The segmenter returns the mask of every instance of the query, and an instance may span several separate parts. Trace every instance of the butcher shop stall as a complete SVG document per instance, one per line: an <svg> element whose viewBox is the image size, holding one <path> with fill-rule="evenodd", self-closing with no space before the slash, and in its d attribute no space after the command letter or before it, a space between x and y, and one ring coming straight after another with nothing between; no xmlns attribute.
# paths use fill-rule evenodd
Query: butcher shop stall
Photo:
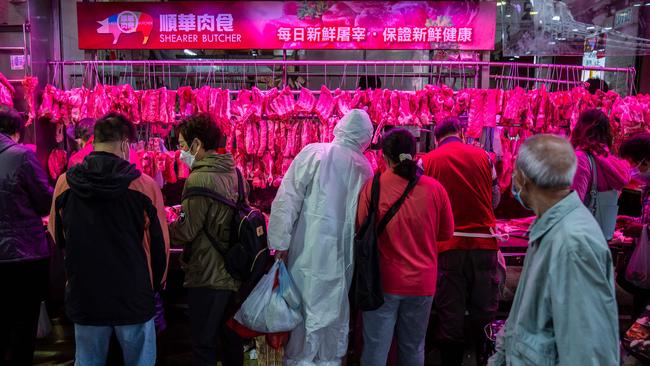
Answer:
<svg viewBox="0 0 650 366"><path fill-rule="evenodd" d="M502 316L507 314L528 245L527 231L534 218L513 199L511 192L513 167L520 144L533 134L550 133L569 136L582 110L598 108L610 117L615 147L630 135L650 129L650 93L640 87L647 78L641 38L625 53L623 37L646 16L645 6L621 6L595 23L570 14L577 9L523 0L504 1L294 1L136 2L10 1L0 7L0 34L7 60L0 63L0 103L18 108L28 121L24 141L35 150L52 183L68 169L70 157L80 148L73 132L83 119L96 119L110 112L121 112L137 125L137 142L132 144L132 162L161 186L170 223L178 218L182 189L190 170L181 160L176 126L187 116L207 112L225 135L223 143L251 188L249 202L267 216L278 188L294 157L311 142L331 142L337 121L352 109L366 109L375 128L372 147L364 153L375 172L387 169L378 144L383 133L398 126L411 130L418 142L418 157L436 148L432 129L447 116L459 117L468 143L484 148L495 164L502 200L496 211L501 249L509 272L501 301ZM170 271L164 297L168 313L184 311L183 274L178 263L182 249L171 243ZM639 186L630 185L621 193L619 214L639 217ZM609 244L615 260L631 248L632 240L617 230ZM54 257L52 288L63 287L62 254ZM61 301L62 291L53 290L53 302ZM595 90L590 90L586 80L599 80Z"/></svg>

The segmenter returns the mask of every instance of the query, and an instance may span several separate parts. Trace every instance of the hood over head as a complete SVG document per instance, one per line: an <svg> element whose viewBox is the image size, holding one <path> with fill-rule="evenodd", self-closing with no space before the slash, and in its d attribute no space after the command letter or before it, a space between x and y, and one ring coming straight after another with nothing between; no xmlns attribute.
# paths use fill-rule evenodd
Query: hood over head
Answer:
<svg viewBox="0 0 650 366"><path fill-rule="evenodd" d="M83 163L75 166L69 170L66 175L70 189L81 197L86 198L104 199L106 200L118 198L126 192L131 182L140 177L141 173L135 166L113 154L102 152L93 152L84 159Z"/></svg>
<svg viewBox="0 0 650 366"><path fill-rule="evenodd" d="M333 143L345 146L364 152L370 145L374 129L369 116L364 110L358 109L353 109L343 117L341 119L336 126L333 132L335 137Z"/></svg>

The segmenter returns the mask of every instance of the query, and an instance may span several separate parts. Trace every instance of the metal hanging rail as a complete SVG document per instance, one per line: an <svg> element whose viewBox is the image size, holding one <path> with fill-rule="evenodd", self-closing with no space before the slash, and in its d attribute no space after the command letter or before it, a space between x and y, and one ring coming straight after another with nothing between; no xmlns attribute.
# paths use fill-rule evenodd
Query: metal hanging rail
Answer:
<svg viewBox="0 0 650 366"><path fill-rule="evenodd" d="M478 61L447 61L425 60L379 60L375 61L359 60L193 60L132 60L128 61L122 60L86 60L80 61L66 60L48 61L48 65L96 65L119 66L235 66L340 66L356 65L363 66L468 66L503 67L530 68L542 68L562 70L596 71L615 72L631 72L634 67L622 68L603 67L597 66L567 65L506 62Z"/></svg>
<svg viewBox="0 0 650 366"><path fill-rule="evenodd" d="M489 78L497 82L497 88L510 88L525 83L525 87L543 84L555 85L558 89L581 85L580 71L594 71L606 73L615 73L618 84L618 75L622 73L627 93L633 94L636 71L633 67L623 68L592 66L480 61L397 60L291 60L284 57L281 59L261 60L257 59L221 60L69 60L48 61L48 65L54 73L54 79L58 73L63 86L63 67L68 66L80 68L81 80L105 80L106 75L111 79L142 80L144 84L156 85L160 84L156 78L167 81L171 78L182 78L196 80L202 79L201 83L228 83L236 89L238 84L243 88L247 80L254 76L255 84L260 77L278 77L281 82L280 86L286 86L289 77L315 77L324 76L326 85L328 76L340 78L342 87L346 78L374 75L391 79L394 86L397 78L426 78L430 84L444 82L449 79L454 86L457 81L461 80L461 87L467 87L472 79L474 87L479 87L478 74L487 70ZM210 70L186 70L185 73L171 70L172 67L208 67ZM429 70L406 70L408 67L429 67ZM258 73L258 67L270 67L273 72L266 70ZM316 69L310 72L309 67L323 67L325 71ZM299 70L289 71L290 66L301 68ZM233 71L228 68L238 67L243 69ZM497 74L500 67L501 75ZM383 71L377 66L383 66Z"/></svg>

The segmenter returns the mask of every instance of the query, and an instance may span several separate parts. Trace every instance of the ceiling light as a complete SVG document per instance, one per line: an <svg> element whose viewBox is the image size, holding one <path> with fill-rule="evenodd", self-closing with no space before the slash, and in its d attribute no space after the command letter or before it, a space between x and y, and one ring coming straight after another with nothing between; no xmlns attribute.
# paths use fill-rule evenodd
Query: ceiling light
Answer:
<svg viewBox="0 0 650 366"><path fill-rule="evenodd" d="M519 59L521 57L518 56L514 56L515 59Z"/></svg>
<svg viewBox="0 0 650 366"><path fill-rule="evenodd" d="M548 43L550 45L554 45L557 43L553 41Z"/></svg>
<svg viewBox="0 0 650 366"><path fill-rule="evenodd" d="M507 14L506 17L509 18L512 16L509 14Z"/></svg>
<svg viewBox="0 0 650 366"><path fill-rule="evenodd" d="M188 49L184 49L183 51L185 55L192 56L197 56L197 52L196 54L195 52Z"/></svg>
<svg viewBox="0 0 650 366"><path fill-rule="evenodd" d="M538 11L532 11L528 13L531 15L537 15L538 13Z"/></svg>
<svg viewBox="0 0 650 366"><path fill-rule="evenodd" d="M543 24L543 21L541 20L539 20L539 24Z"/></svg>
<svg viewBox="0 0 650 366"><path fill-rule="evenodd" d="M633 5L635 7L639 7L643 5L642 3L638 3Z"/></svg>
<svg viewBox="0 0 650 366"><path fill-rule="evenodd" d="M611 27L606 27L602 29L606 30L610 30L613 28Z"/></svg>
<svg viewBox="0 0 650 366"><path fill-rule="evenodd" d="M560 20L560 16L556 16L558 15L552 17L553 22L554 21L558 21Z"/></svg>
<svg viewBox="0 0 650 366"><path fill-rule="evenodd" d="M594 26L590 26L585 29L589 30L593 30L596 28Z"/></svg>
<svg viewBox="0 0 650 366"><path fill-rule="evenodd" d="M571 30L574 32L578 32L578 30L579 29L575 28Z"/></svg>

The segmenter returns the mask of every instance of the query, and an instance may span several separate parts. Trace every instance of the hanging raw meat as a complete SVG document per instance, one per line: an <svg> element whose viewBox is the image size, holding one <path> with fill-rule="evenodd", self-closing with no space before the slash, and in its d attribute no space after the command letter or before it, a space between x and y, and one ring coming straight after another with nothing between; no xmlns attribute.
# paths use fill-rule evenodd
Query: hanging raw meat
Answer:
<svg viewBox="0 0 650 366"><path fill-rule="evenodd" d="M335 101L329 89L324 85L321 88L321 93L315 108L315 111L318 117L324 122L328 120L332 114L335 107Z"/></svg>
<svg viewBox="0 0 650 366"><path fill-rule="evenodd" d="M21 82L24 88L25 98L27 105L27 109L28 119L26 123L26 127L27 126L31 125L34 119L36 113L35 106L36 108L35 101L35 90L38 84L38 78L30 76L28 76Z"/></svg>
<svg viewBox="0 0 650 366"><path fill-rule="evenodd" d="M369 92L371 105L370 103L369 115L371 119L374 124L383 124L384 122L387 111L387 107L384 101L383 94L384 96L384 89L376 89Z"/></svg>
<svg viewBox="0 0 650 366"><path fill-rule="evenodd" d="M97 84L90 98L92 98L94 105L94 118L100 118L108 113L111 104L110 99L104 86L100 84Z"/></svg>
<svg viewBox="0 0 650 366"><path fill-rule="evenodd" d="M265 109L266 99L264 93L256 87L252 87L252 101L251 106L252 110L251 112L254 117L258 118L262 118L262 113L263 115Z"/></svg>
<svg viewBox="0 0 650 366"><path fill-rule="evenodd" d="M54 87L49 84L45 86L42 96L42 101L37 114L39 117L50 118L52 117L53 99L53 91Z"/></svg>
<svg viewBox="0 0 650 366"><path fill-rule="evenodd" d="M415 93L407 92L399 92L399 104L400 106L398 120L398 125L417 125L416 121L414 118L417 111L414 106L412 100Z"/></svg>
<svg viewBox="0 0 650 366"><path fill-rule="evenodd" d="M265 92L262 92L263 98L263 113L267 118L272 119L278 119L278 115L273 103L278 96L279 92L277 88L273 88Z"/></svg>
<svg viewBox="0 0 650 366"><path fill-rule="evenodd" d="M182 118L188 117L193 114L195 110L195 106L192 101L193 92L191 86L184 86L178 88L177 93L179 97L180 114Z"/></svg>
<svg viewBox="0 0 650 366"><path fill-rule="evenodd" d="M316 105L316 99L313 94L309 89L302 87L298 100L296 104L298 111L306 113L311 113Z"/></svg>
<svg viewBox="0 0 650 366"><path fill-rule="evenodd" d="M51 179L55 181L64 171L67 164L67 154L63 149L56 148L50 152L48 159L48 171Z"/></svg>
<svg viewBox="0 0 650 366"><path fill-rule="evenodd" d="M268 141L268 130L267 121L263 119L262 118L259 122L259 143L257 151L257 155L258 157L262 157L266 151L267 149Z"/></svg>
<svg viewBox="0 0 650 366"><path fill-rule="evenodd" d="M349 92L345 91L340 91L340 89L335 90L335 94L339 93L336 98L337 104L337 112L339 116L343 116L350 112L354 108L352 105L352 97Z"/></svg>
<svg viewBox="0 0 650 366"><path fill-rule="evenodd" d="M15 94L15 89L2 73L0 73L0 104L6 105L12 108L14 107L13 98Z"/></svg>
<svg viewBox="0 0 650 366"><path fill-rule="evenodd" d="M201 113L209 113L210 96L211 88L208 86L203 86L203 87L193 90L192 101L195 106L196 112Z"/></svg>
<svg viewBox="0 0 650 366"><path fill-rule="evenodd" d="M160 92L157 90L147 90L143 92L141 103L142 119L142 123L153 123L158 122L159 118L160 104Z"/></svg>
<svg viewBox="0 0 650 366"><path fill-rule="evenodd" d="M291 91L289 87L285 87L283 91L273 97L269 102L268 108L273 112L273 116L278 119L284 119L289 117L294 114L295 110L295 100Z"/></svg>
<svg viewBox="0 0 650 366"><path fill-rule="evenodd" d="M237 97L235 101L231 102L231 113L237 118L241 120L246 120L252 116L254 112L252 98L253 92L247 89L243 89L238 92Z"/></svg>

